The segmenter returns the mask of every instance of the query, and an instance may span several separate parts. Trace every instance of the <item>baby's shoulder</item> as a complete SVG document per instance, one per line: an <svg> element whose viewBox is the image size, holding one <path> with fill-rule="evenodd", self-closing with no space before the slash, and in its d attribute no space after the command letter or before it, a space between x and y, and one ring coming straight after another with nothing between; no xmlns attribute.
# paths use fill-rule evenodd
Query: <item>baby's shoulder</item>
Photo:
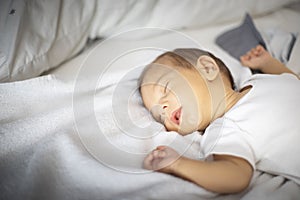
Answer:
<svg viewBox="0 0 300 200"><path fill-rule="evenodd" d="M218 118L211 123L206 130L205 133L209 133L206 135L211 135L209 136L216 135L218 138L221 134L222 135L227 132L235 133L242 132L242 131L239 127L237 123L233 120L227 117L226 114L222 117Z"/></svg>

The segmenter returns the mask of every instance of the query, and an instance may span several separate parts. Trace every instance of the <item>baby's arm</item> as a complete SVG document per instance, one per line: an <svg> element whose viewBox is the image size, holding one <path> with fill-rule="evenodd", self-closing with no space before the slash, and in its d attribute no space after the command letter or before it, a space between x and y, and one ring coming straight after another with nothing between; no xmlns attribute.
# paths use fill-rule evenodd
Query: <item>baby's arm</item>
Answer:
<svg viewBox="0 0 300 200"><path fill-rule="evenodd" d="M180 157L178 153L174 150L168 147L164 146L160 146L149 154L144 161L144 168L148 169L176 175L177 176L193 182L202 187L208 190L219 193L231 193L240 192L245 189L248 185L250 181L252 176L253 170L251 166L248 162L243 159L237 157L224 155L215 155L213 161L205 161L195 160L184 157Z"/></svg>
<svg viewBox="0 0 300 200"><path fill-rule="evenodd" d="M241 63L245 66L247 66L252 69L260 70L264 73L271 74L275 74L290 73L295 75L299 77L289 69L282 63L278 60L273 57L260 45L259 45L252 49L244 55L240 57Z"/></svg>

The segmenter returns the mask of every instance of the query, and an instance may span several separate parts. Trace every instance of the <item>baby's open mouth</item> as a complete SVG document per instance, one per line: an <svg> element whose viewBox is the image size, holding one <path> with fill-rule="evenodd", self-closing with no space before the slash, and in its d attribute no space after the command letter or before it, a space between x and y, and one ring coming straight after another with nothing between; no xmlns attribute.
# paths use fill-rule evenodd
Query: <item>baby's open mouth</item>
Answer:
<svg viewBox="0 0 300 200"><path fill-rule="evenodd" d="M180 119L182 108L181 106L180 108L179 108L174 111L173 112L171 116L171 121L178 125L180 125Z"/></svg>

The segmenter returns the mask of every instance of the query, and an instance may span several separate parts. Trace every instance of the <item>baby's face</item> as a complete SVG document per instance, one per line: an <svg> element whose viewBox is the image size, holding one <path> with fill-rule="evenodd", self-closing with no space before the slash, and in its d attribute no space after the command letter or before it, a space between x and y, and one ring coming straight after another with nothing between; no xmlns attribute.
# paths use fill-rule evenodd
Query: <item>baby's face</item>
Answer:
<svg viewBox="0 0 300 200"><path fill-rule="evenodd" d="M141 93L144 104L156 120L164 125L168 131L176 131L183 135L188 134L200 129L202 117L200 105L204 105L206 99L202 94L200 87L202 79L200 74L193 70L179 67L169 67L157 64L159 65L151 66L144 79L141 89Z"/></svg>

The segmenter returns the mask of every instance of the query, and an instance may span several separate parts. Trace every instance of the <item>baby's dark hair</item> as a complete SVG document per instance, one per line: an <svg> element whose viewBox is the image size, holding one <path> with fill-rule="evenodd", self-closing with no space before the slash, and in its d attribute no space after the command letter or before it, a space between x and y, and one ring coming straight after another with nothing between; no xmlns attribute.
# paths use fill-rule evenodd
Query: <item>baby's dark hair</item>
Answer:
<svg viewBox="0 0 300 200"><path fill-rule="evenodd" d="M162 54L155 59L152 63L163 64L169 65L170 62L172 64L170 65L182 67L188 69L194 69L194 66L196 66L198 58L203 55L205 55L209 56L214 59L217 64L219 67L220 71L230 82L233 89L235 88L233 78L231 73L227 67L223 62L222 60L215 56L211 53L206 51L194 48L179 48L181 49L176 49L173 51L169 51ZM139 85L141 84L144 76L147 70L147 66L140 78ZM167 59L168 63L164 63L165 59Z"/></svg>

